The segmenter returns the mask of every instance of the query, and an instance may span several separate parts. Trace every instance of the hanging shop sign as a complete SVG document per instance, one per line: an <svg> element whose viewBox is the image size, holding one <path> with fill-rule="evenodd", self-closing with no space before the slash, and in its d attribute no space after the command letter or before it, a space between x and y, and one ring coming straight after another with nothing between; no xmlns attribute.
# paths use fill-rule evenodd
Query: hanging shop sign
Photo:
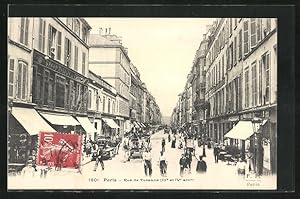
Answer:
<svg viewBox="0 0 300 199"><path fill-rule="evenodd" d="M77 134L73 134L53 133L40 132L39 137L39 145L38 152L37 165L44 166L48 166L58 168L79 169L81 164L82 144L82 136Z"/></svg>

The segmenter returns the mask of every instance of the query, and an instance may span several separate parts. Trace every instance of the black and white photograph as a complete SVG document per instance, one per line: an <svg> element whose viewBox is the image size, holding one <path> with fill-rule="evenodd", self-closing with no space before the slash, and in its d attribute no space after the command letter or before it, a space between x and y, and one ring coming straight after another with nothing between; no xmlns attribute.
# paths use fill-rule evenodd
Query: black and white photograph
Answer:
<svg viewBox="0 0 300 199"><path fill-rule="evenodd" d="M277 18L256 18L154 17L54 17L8 17L7 41L8 51L7 76L7 98L8 102L7 123L8 148L7 153L8 190L45 189L113 189L137 190L148 189L159 189L176 190L180 189L215 190L277 190L277 75L277 32L279 23Z"/></svg>

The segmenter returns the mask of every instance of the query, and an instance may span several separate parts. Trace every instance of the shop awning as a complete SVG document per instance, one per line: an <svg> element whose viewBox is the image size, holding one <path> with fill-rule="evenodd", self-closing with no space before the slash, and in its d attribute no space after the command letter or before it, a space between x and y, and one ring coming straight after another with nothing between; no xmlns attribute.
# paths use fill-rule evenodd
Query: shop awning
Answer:
<svg viewBox="0 0 300 199"><path fill-rule="evenodd" d="M143 125L141 126L145 128L146 126L142 123L139 124Z"/></svg>
<svg viewBox="0 0 300 199"><path fill-rule="evenodd" d="M114 128L119 128L119 127L115 122L113 119L106 118L102 118L102 119L109 127Z"/></svg>
<svg viewBox="0 0 300 199"><path fill-rule="evenodd" d="M254 124L250 121L240 121L224 136L226 137L234 139L238 139L245 140L250 137L250 136L254 134L254 130L255 132L258 129L259 125L257 123L253 125Z"/></svg>
<svg viewBox="0 0 300 199"><path fill-rule="evenodd" d="M90 121L87 117L76 117L79 122L83 128L87 133L92 133L97 132L97 131Z"/></svg>
<svg viewBox="0 0 300 199"><path fill-rule="evenodd" d="M45 121L44 121L42 117L38 114L36 110L29 108L12 107L12 114L25 129L30 135L35 135L39 134L40 131L45 132L57 132Z"/></svg>
<svg viewBox="0 0 300 199"><path fill-rule="evenodd" d="M68 125L73 126L80 125L80 123L75 119L72 116L63 114L51 113L40 113L46 120L55 125Z"/></svg>

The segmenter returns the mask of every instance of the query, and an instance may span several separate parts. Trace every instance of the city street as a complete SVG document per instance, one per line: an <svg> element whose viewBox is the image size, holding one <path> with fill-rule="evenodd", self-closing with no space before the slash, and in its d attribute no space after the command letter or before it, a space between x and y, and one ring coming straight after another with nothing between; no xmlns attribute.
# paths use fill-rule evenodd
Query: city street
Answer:
<svg viewBox="0 0 300 199"><path fill-rule="evenodd" d="M151 150L153 172L152 177L145 177L142 159L133 159L129 161L124 161L124 154L120 147L120 153L111 160L104 161L105 167L104 171L99 164L97 171L93 171L95 162L90 162L83 166L81 174L77 172L73 171L50 172L46 179L40 179L38 174L33 178L9 177L8 187L13 189L22 188L28 189L33 188L69 189L73 188L88 189L148 189L177 189L179 185L183 189L242 189L250 189L257 188L262 189L276 186L276 177L261 177L261 179L246 180L236 174L236 167L232 165L227 165L227 162L218 161L219 163L214 162L212 149L206 149L206 158L204 158L207 164L207 174L197 174L195 170L196 168L197 160L193 157L191 173L180 178L179 171L179 161L182 150L177 148L178 140L176 143L176 148L171 148L171 144L167 139L167 134L164 134L162 130L151 136L152 152ZM160 174L158 161L161 148L161 141L164 136L166 140L166 150L165 154L168 164L167 177L161 177ZM202 148L196 147L196 156L202 155Z"/></svg>

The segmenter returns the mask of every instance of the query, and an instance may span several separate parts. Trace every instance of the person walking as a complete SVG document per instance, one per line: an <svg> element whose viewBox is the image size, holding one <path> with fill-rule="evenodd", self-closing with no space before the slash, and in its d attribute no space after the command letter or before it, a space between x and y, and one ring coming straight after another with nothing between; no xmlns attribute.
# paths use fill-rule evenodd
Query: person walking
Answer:
<svg viewBox="0 0 300 199"><path fill-rule="evenodd" d="M205 152L206 148L206 143L207 142L203 141L203 152L202 156L205 157L206 157L206 150Z"/></svg>
<svg viewBox="0 0 300 199"><path fill-rule="evenodd" d="M168 134L168 142L172 141L171 140L171 136L169 132Z"/></svg>
<svg viewBox="0 0 300 199"><path fill-rule="evenodd" d="M219 155L220 150L218 145L216 144L215 143L213 151L214 155L215 163L218 163Z"/></svg>
<svg viewBox="0 0 300 199"><path fill-rule="evenodd" d="M254 158L253 149L251 148L249 148L247 152L246 150L246 172L245 170L246 174L246 177L248 177L255 172L253 160Z"/></svg>
<svg viewBox="0 0 300 199"><path fill-rule="evenodd" d="M186 152L185 157L186 155L187 167L189 169L189 173L191 173L191 167L192 159L192 155L189 149L187 149Z"/></svg>
<svg viewBox="0 0 300 199"><path fill-rule="evenodd" d="M90 157L90 155L92 151L92 144L90 140L89 140L86 145L86 156L89 157Z"/></svg>
<svg viewBox="0 0 300 199"><path fill-rule="evenodd" d="M197 173L205 173L207 170L207 165L205 161L204 161L202 156L199 156L199 159L196 160L198 160L196 170Z"/></svg>
<svg viewBox="0 0 300 199"><path fill-rule="evenodd" d="M94 171L96 171L99 163L100 162L102 169L103 171L104 169L103 154L104 152L102 148L103 147L99 147L96 156L97 154L95 166L94 167Z"/></svg>
<svg viewBox="0 0 300 199"><path fill-rule="evenodd" d="M148 149L147 147L146 150L143 155L144 167L144 171L146 176L150 176L151 178L152 172L152 161L151 163L152 159L151 154Z"/></svg>
<svg viewBox="0 0 300 199"><path fill-rule="evenodd" d="M187 169L187 160L185 155L183 154L182 154L179 162L180 168L180 175L182 178L184 174L186 169Z"/></svg>
<svg viewBox="0 0 300 199"><path fill-rule="evenodd" d="M165 138L162 138L162 144L161 142L162 148L162 152L165 152Z"/></svg>
<svg viewBox="0 0 300 199"><path fill-rule="evenodd" d="M161 151L160 153L159 162L161 176L166 177L167 171L167 161L164 155L164 152Z"/></svg>
<svg viewBox="0 0 300 199"><path fill-rule="evenodd" d="M171 148L175 148L176 142L176 138L175 133L172 138Z"/></svg>
<svg viewBox="0 0 300 199"><path fill-rule="evenodd" d="M24 167L21 172L22 177L34 177L36 171L35 168L34 168L31 160L29 160L27 164L28 165Z"/></svg>

